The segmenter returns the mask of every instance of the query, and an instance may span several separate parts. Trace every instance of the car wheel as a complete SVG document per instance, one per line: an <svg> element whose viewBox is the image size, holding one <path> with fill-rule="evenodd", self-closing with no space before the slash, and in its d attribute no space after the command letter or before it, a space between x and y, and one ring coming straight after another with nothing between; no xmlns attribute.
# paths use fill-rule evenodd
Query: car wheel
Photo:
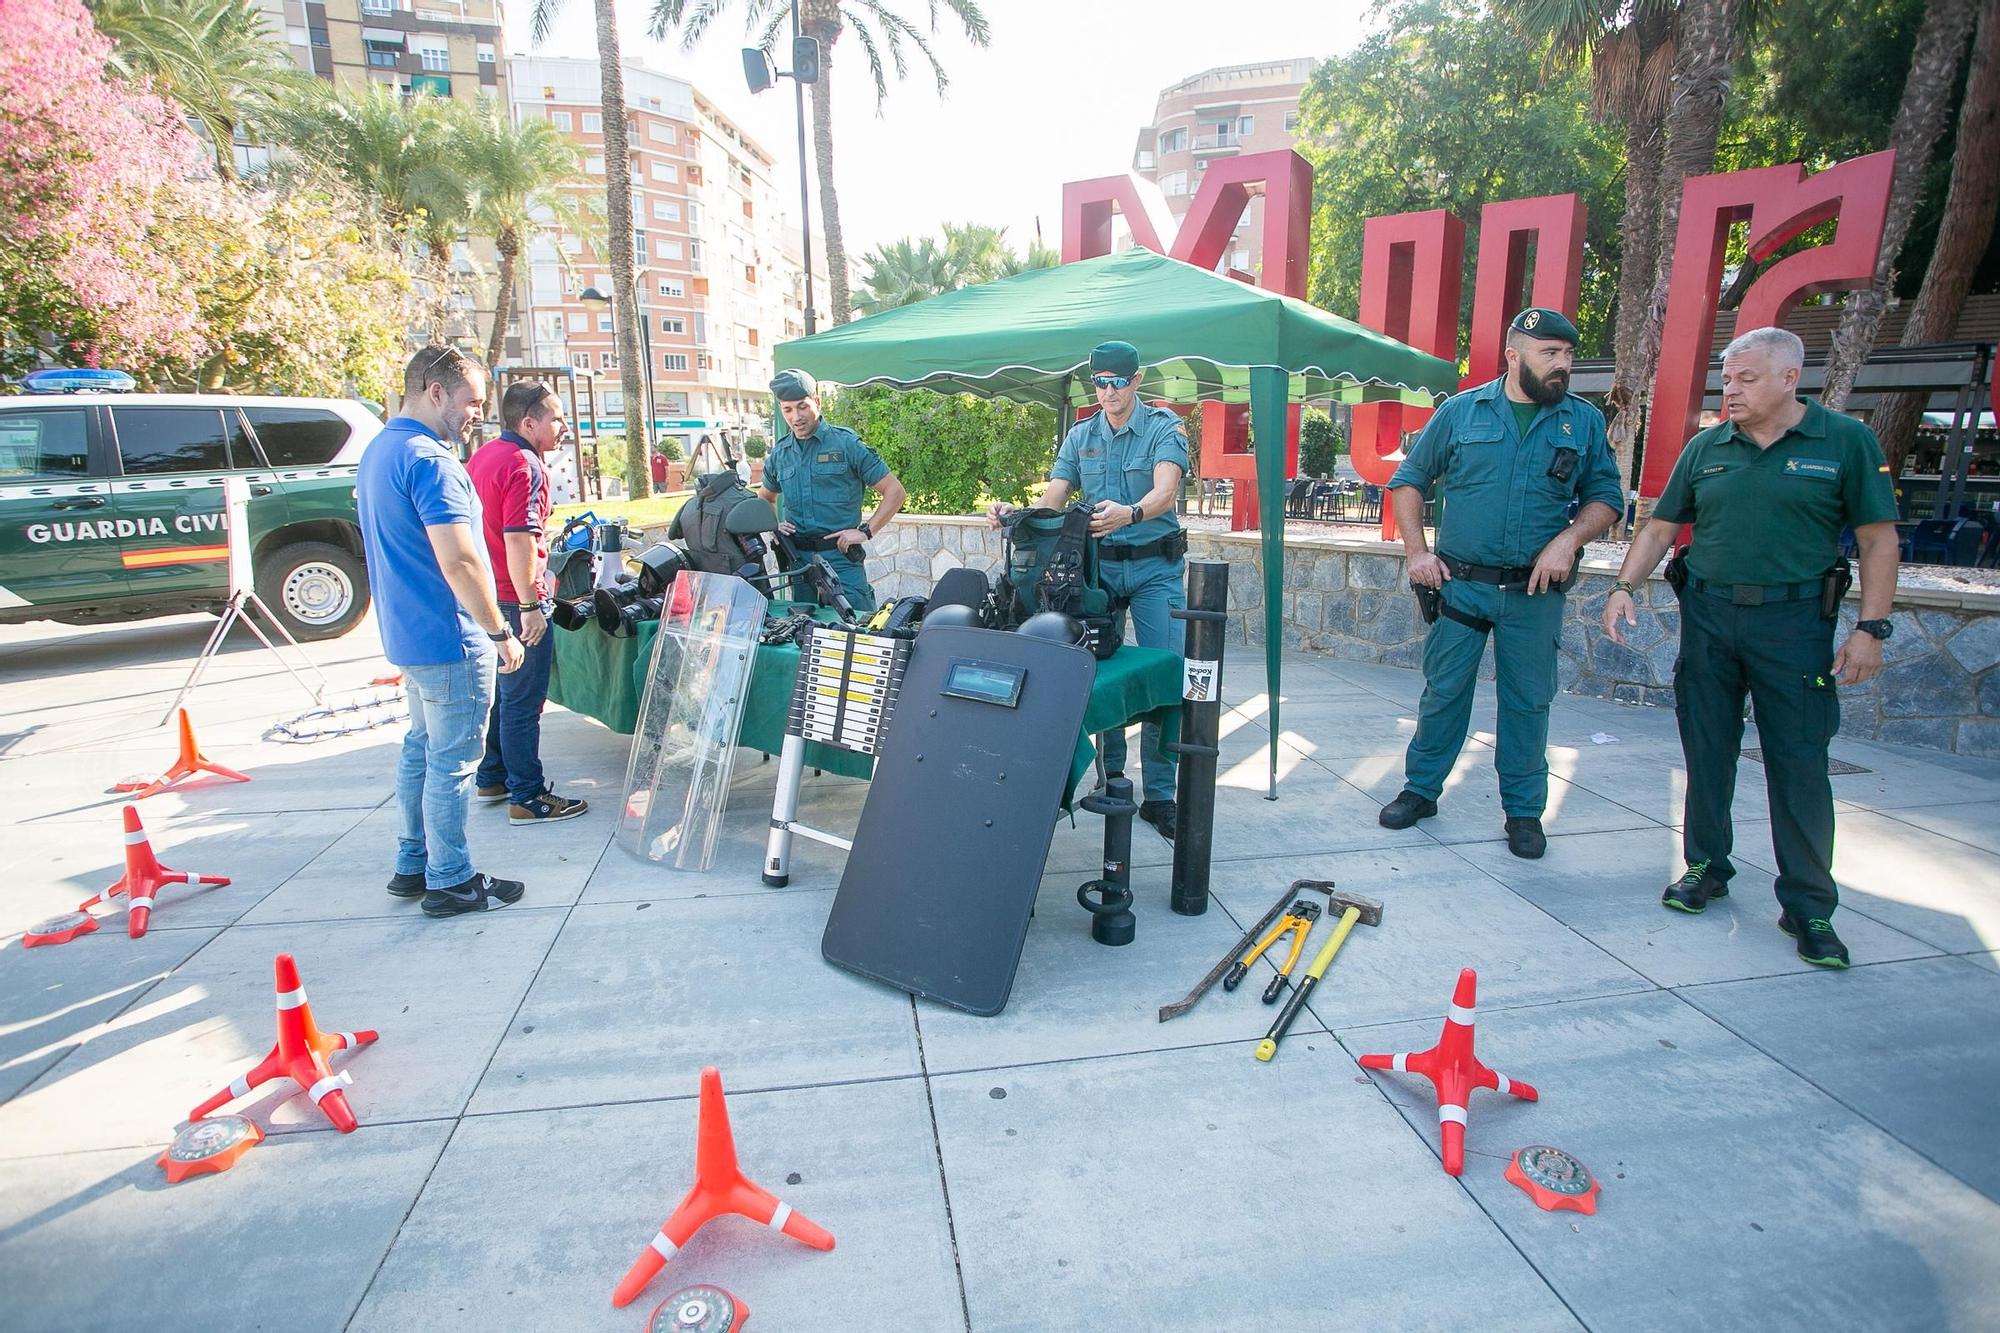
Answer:
<svg viewBox="0 0 2000 1333"><path fill-rule="evenodd" d="M360 620L369 605L369 592L361 560L344 548L329 543L308 541L286 545L268 554L260 563L256 575L258 595L278 621L299 641L324 640L345 634Z"/></svg>

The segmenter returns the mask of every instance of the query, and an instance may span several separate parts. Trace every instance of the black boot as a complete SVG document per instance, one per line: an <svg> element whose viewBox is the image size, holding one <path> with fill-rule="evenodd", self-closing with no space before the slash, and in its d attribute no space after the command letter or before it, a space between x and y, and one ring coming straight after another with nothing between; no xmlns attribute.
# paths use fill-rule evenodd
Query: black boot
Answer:
<svg viewBox="0 0 2000 1333"><path fill-rule="evenodd" d="M1825 918L1812 918L1805 923L1803 931L1799 930L1798 921L1787 912L1781 912L1779 928L1797 940L1797 953L1804 961L1817 966L1845 969L1850 965L1849 952Z"/></svg>
<svg viewBox="0 0 2000 1333"><path fill-rule="evenodd" d="M1138 812L1138 818L1150 825L1169 842L1174 842L1177 817L1176 803L1173 799L1161 800L1148 800L1141 803Z"/></svg>
<svg viewBox="0 0 2000 1333"><path fill-rule="evenodd" d="M1684 875L1664 890L1661 901L1663 906L1691 914L1701 914L1711 899L1726 897L1728 893L1726 882L1710 873L1708 860L1691 864Z"/></svg>
<svg viewBox="0 0 2000 1333"><path fill-rule="evenodd" d="M1409 828L1421 819L1434 816L1438 808L1434 800L1422 797L1406 789L1381 810L1377 821L1384 827L1397 830Z"/></svg>
<svg viewBox="0 0 2000 1333"><path fill-rule="evenodd" d="M1505 820L1504 825L1508 848L1513 855L1525 859L1539 859L1545 854L1547 842L1539 817L1510 817Z"/></svg>

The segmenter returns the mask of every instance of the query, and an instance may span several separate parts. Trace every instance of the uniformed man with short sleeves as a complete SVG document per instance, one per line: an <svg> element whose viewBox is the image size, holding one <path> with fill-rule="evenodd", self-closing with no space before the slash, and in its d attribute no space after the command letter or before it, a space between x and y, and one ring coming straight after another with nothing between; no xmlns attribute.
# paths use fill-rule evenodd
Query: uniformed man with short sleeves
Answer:
<svg viewBox="0 0 2000 1333"><path fill-rule="evenodd" d="M1185 533L1177 518L1178 495L1189 461L1185 427L1175 412L1139 403L1140 356L1133 344L1113 340L1093 348L1089 360L1092 389L1100 411L1075 425L1062 442L1039 505L1061 510L1076 490L1095 505L1090 532L1099 539L1099 578L1115 604L1113 633L1122 636L1128 609L1138 645L1184 652L1184 630L1170 612L1185 608ZM1163 748L1158 724L1147 722L1141 728L1143 797L1138 815L1170 841L1174 836L1177 757ZM1097 738L1106 775L1122 776L1128 755L1125 734L1116 730ZM1013 506L998 502L987 511L994 527Z"/></svg>
<svg viewBox="0 0 2000 1333"><path fill-rule="evenodd" d="M876 452L849 429L823 421L815 377L797 369L779 372L770 387L790 432L770 451L759 493L768 501L784 500L784 521L779 530L789 534L800 553L824 553L857 612L866 615L876 608L876 596L863 568L864 543L881 533L898 512L907 495L904 487ZM873 513L865 521L860 514L863 495L870 488L881 497Z"/></svg>
<svg viewBox="0 0 2000 1333"><path fill-rule="evenodd" d="M1388 483L1413 586L1436 590L1442 601L1423 648L1425 684L1416 734L1407 750L1405 788L1379 815L1380 824L1400 830L1433 813L1467 735L1478 668L1489 632L1493 636L1498 700L1496 766L1509 851L1526 859L1541 858L1547 847L1541 820L1548 796L1547 737L1565 595L1581 549L1616 520L1623 497L1600 411L1567 391L1578 334L1569 320L1554 310L1532 307L1515 316L1506 335L1506 369L1498 379L1450 398L1435 413ZM1429 551L1422 521L1423 501L1435 487L1441 498L1437 553Z"/></svg>
<svg viewBox="0 0 2000 1333"><path fill-rule="evenodd" d="M1679 596L1681 649L1674 676L1677 716L1687 770L1683 842L1687 872L1663 892L1664 907L1700 914L1711 899L1726 897L1733 868L1731 815L1747 694L1754 708L1770 807L1780 925L1806 963L1844 969L1850 956L1830 923L1838 899L1831 868L1836 817L1826 761L1839 716L1836 685L1858 685L1880 672L1900 553L1893 483L1878 440L1861 422L1796 398L1804 345L1788 331L1765 327L1738 336L1724 351L1722 381L1726 421L1693 436L1680 455L1647 525L1634 539L1603 613L1604 629L1622 643L1621 623L1637 623L1631 589L1649 575L1685 523L1694 527ZM1840 564L1839 537L1852 526L1861 556L1861 608L1855 629L1835 652L1836 613L1826 578Z"/></svg>

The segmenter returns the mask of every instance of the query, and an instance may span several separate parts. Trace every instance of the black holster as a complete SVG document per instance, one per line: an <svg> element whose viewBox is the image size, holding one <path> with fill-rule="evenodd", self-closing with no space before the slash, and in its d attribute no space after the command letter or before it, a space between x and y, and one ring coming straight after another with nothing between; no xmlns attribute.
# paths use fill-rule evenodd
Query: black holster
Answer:
<svg viewBox="0 0 2000 1333"><path fill-rule="evenodd" d="M1820 613L1822 620L1831 621L1837 617L1840 604L1853 584L1853 578L1849 561L1843 556L1821 578Z"/></svg>
<svg viewBox="0 0 2000 1333"><path fill-rule="evenodd" d="M1687 563L1688 545L1682 545L1675 550L1665 566L1664 577L1677 596L1683 593L1687 585L1689 574Z"/></svg>
<svg viewBox="0 0 2000 1333"><path fill-rule="evenodd" d="M1427 625L1434 625L1440 617L1442 601L1441 589L1412 583L1411 588L1416 599L1422 620Z"/></svg>

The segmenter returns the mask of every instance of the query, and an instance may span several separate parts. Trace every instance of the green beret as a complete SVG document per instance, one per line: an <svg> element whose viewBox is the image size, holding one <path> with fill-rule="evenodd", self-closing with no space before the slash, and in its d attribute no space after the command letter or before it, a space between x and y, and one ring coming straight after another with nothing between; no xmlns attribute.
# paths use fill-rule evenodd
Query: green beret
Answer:
<svg viewBox="0 0 2000 1333"><path fill-rule="evenodd" d="M1139 355L1136 347L1125 341L1107 341L1093 348L1090 357L1090 372L1126 376L1135 375L1139 369Z"/></svg>
<svg viewBox="0 0 2000 1333"><path fill-rule="evenodd" d="M1574 324L1562 314L1552 309L1539 307L1531 307L1520 312L1509 325L1510 330L1532 338L1565 341L1575 349L1581 340Z"/></svg>
<svg viewBox="0 0 2000 1333"><path fill-rule="evenodd" d="M780 402L793 402L817 396L818 390L815 377L801 370L786 370L777 374L770 383L770 390Z"/></svg>

